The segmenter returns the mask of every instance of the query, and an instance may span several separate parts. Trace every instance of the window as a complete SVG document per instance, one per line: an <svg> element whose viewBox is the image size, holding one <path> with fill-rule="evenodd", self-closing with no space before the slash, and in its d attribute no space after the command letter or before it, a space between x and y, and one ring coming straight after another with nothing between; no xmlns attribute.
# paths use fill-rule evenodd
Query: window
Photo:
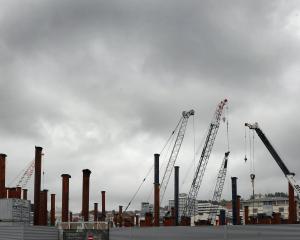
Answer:
<svg viewBox="0 0 300 240"><path fill-rule="evenodd" d="M282 207L280 207L279 210L280 213L284 212L284 208Z"/></svg>

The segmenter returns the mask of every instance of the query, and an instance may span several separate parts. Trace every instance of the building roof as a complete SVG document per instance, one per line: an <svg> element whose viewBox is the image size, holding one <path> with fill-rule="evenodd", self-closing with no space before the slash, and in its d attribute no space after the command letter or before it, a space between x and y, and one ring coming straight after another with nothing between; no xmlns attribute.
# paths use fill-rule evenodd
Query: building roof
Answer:
<svg viewBox="0 0 300 240"><path fill-rule="evenodd" d="M278 201L287 201L289 200L288 197L262 197L260 198L255 198L254 201L257 202L263 202ZM250 200L244 200L240 202L242 203L249 203L253 202L253 199L248 199ZM298 200L295 196L295 201L299 202L298 201Z"/></svg>

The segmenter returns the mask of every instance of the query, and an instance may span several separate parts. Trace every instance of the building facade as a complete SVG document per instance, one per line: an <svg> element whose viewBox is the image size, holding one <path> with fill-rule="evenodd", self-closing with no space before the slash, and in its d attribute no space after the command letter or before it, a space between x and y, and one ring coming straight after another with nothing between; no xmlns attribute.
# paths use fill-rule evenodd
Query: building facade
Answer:
<svg viewBox="0 0 300 240"><path fill-rule="evenodd" d="M145 217L145 213L149 212L153 213L153 204L151 204L148 202L142 202L141 205L140 217L144 218Z"/></svg>
<svg viewBox="0 0 300 240"><path fill-rule="evenodd" d="M249 216L253 216L255 217L260 214L263 214L267 216L272 216L273 212L281 214L281 218L286 219L288 219L289 204L289 200L288 197L259 197L261 198L252 199L244 201L241 201L241 205L243 208L248 205L249 211ZM295 198L297 210L297 220L299 220L299 202L297 198Z"/></svg>
<svg viewBox="0 0 300 240"><path fill-rule="evenodd" d="M180 193L179 196L178 206L178 210L179 220L183 214L184 208L185 205L188 197L188 194L184 193ZM198 213L194 211L197 210L196 202L194 199L193 203L193 207L194 206L192 210L193 214L194 215ZM171 208L175 206L174 204L174 200L169 200L169 205L168 207L170 211L171 209Z"/></svg>

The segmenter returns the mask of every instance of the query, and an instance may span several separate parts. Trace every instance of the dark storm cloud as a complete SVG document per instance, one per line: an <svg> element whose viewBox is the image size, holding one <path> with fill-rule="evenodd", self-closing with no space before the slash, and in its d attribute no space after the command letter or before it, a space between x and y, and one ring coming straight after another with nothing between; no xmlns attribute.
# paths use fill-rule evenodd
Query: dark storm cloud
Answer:
<svg viewBox="0 0 300 240"><path fill-rule="evenodd" d="M183 110L196 109L196 137L201 138L207 127L217 103L226 96L230 102L230 116L232 156L231 175L240 174L239 179L245 187L248 183L248 166L241 163L244 153L243 138L245 121L258 121L274 140L288 164L300 173L300 167L294 159L298 156L297 145L298 114L297 109L299 85L296 79L299 67L299 33L289 25L290 16L296 16L295 10L299 10L299 4L295 1L284 2L279 1L98 1L25 1L4 3L0 16L0 79L1 148L15 158L25 160L21 153L35 144L43 145L47 153L45 163L48 170L47 182L53 191L59 192L60 173L70 172L75 183L80 184L80 171L84 168L92 168L92 185L113 190L111 203L128 200L139 182L152 164L152 154L162 148L163 143L175 126ZM223 155L223 137L221 133L215 148L212 163L218 168L219 157ZM192 151L192 141L188 139L185 154L181 158L183 176L191 157L186 153ZM276 174L262 172L270 162L261 161L256 173L266 179L276 178ZM262 159L267 153L261 143L257 140L257 158ZM214 167L210 167L203 182L215 178ZM74 208L79 206L80 194L74 192ZM212 186L203 185L203 198L209 198L207 193ZM120 186L120 182L127 183L132 192ZM20 151L13 152L14 138ZM127 171L135 168L135 173ZM247 189L241 194L247 194Z"/></svg>

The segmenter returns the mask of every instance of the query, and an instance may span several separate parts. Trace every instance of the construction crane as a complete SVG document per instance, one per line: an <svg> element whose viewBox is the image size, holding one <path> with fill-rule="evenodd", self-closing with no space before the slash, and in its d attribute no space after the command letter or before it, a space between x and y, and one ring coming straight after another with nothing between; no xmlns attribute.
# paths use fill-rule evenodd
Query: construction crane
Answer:
<svg viewBox="0 0 300 240"><path fill-rule="evenodd" d="M29 165L22 175L17 184L17 187L20 187L25 188L32 175L34 171L35 165L35 161L33 161L35 160L31 161Z"/></svg>
<svg viewBox="0 0 300 240"><path fill-rule="evenodd" d="M204 145L194 176L188 196L185 202L185 203L182 216L182 221L188 217L191 217L193 208L194 208L194 203L196 199L204 174L213 146L219 127L224 107L227 102L227 98L219 103L217 107L212 120L209 126L208 132Z"/></svg>
<svg viewBox="0 0 300 240"><path fill-rule="evenodd" d="M294 189L300 197L300 187L296 182L294 178L295 174L295 173L290 172L288 168L286 166L283 161L274 148L268 139L260 128L258 124L258 123L251 124L247 123L245 123L245 126L250 128L249 129L255 130L255 131L270 153L284 174L288 181L293 187Z"/></svg>
<svg viewBox="0 0 300 240"><path fill-rule="evenodd" d="M180 128L179 128L177 136L169 159L160 185L160 194L161 198L160 199L160 204L163 200L164 196L166 190L176 161L184 138L189 117L194 115L194 110L189 110L191 111L184 111L182 112L182 116L180 120Z"/></svg>
<svg viewBox="0 0 300 240"><path fill-rule="evenodd" d="M226 152L222 162L221 167L218 174L213 196L211 204L219 204L221 197L223 189L227 171L227 168L228 158L230 151ZM211 206L208 219L211 224L214 225L216 217L218 210L219 209L212 206Z"/></svg>
<svg viewBox="0 0 300 240"><path fill-rule="evenodd" d="M168 163L164 174L163 179L160 185L160 193L161 197L160 202L161 202L169 181L175 163L182 143L184 137L188 119L191 116L195 114L194 110L189 110L191 111L183 111L180 119L177 124L175 129L172 132L166 143L160 153L162 153L171 140L178 128L179 127L178 133ZM151 172L153 168L153 166L151 166L151 167L146 175L143 179L133 196L127 205L124 211L125 213L135 198ZM150 199L150 194L149 197Z"/></svg>

